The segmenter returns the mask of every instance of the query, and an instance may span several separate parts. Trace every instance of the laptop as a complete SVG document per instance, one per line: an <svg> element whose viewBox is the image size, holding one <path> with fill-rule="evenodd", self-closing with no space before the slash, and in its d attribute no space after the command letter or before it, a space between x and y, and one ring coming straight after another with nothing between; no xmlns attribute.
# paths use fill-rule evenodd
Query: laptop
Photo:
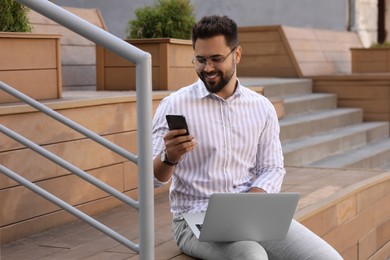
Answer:
<svg viewBox="0 0 390 260"><path fill-rule="evenodd" d="M184 213L183 217L199 241L223 242L248 241L283 240L287 233L296 210L300 194L293 192L285 192L283 193L216 193L210 196L208 207L205 213Z"/></svg>

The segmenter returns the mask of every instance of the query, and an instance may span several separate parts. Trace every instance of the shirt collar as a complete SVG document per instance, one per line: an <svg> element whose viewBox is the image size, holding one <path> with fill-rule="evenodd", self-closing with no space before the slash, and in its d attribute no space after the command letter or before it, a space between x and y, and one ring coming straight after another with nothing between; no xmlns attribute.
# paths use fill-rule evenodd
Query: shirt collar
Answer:
<svg viewBox="0 0 390 260"><path fill-rule="evenodd" d="M197 87L199 98L204 98L208 96L215 96L215 94L209 92L201 79L198 79L197 83ZM237 79L237 87L235 91L232 96L227 99L232 99L238 97L242 94L243 94L243 87L240 83L239 79Z"/></svg>

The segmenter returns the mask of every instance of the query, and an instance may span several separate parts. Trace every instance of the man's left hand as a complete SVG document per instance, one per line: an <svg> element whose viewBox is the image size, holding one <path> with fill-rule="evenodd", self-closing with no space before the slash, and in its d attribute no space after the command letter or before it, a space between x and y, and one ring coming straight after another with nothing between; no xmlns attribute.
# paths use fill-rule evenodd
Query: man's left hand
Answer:
<svg viewBox="0 0 390 260"><path fill-rule="evenodd" d="M261 192L266 193L266 191L260 188L256 187L252 187L247 191L250 192Z"/></svg>

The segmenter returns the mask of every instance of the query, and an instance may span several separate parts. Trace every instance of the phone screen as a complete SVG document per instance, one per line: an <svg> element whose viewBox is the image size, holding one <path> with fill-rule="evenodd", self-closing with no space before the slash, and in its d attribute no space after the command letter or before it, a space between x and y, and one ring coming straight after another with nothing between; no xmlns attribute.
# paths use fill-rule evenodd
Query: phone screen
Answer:
<svg viewBox="0 0 390 260"><path fill-rule="evenodd" d="M182 129L186 129L186 131L187 131L185 135L188 135L189 133L188 126L185 117L181 115L166 115L166 119L170 130Z"/></svg>

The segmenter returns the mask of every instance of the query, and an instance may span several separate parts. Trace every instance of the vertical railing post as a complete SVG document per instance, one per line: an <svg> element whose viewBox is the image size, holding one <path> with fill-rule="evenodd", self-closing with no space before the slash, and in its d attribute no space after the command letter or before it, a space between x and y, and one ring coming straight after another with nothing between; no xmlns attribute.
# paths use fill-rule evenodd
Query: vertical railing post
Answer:
<svg viewBox="0 0 390 260"><path fill-rule="evenodd" d="M140 237L140 259L154 259L154 213L153 170L152 147L152 98L151 77L146 75L151 75L151 57L150 56L141 63L137 64L136 77L137 107L137 121L138 125L137 130L138 138L138 181L139 203L139 213ZM149 73L140 73L147 71Z"/></svg>

